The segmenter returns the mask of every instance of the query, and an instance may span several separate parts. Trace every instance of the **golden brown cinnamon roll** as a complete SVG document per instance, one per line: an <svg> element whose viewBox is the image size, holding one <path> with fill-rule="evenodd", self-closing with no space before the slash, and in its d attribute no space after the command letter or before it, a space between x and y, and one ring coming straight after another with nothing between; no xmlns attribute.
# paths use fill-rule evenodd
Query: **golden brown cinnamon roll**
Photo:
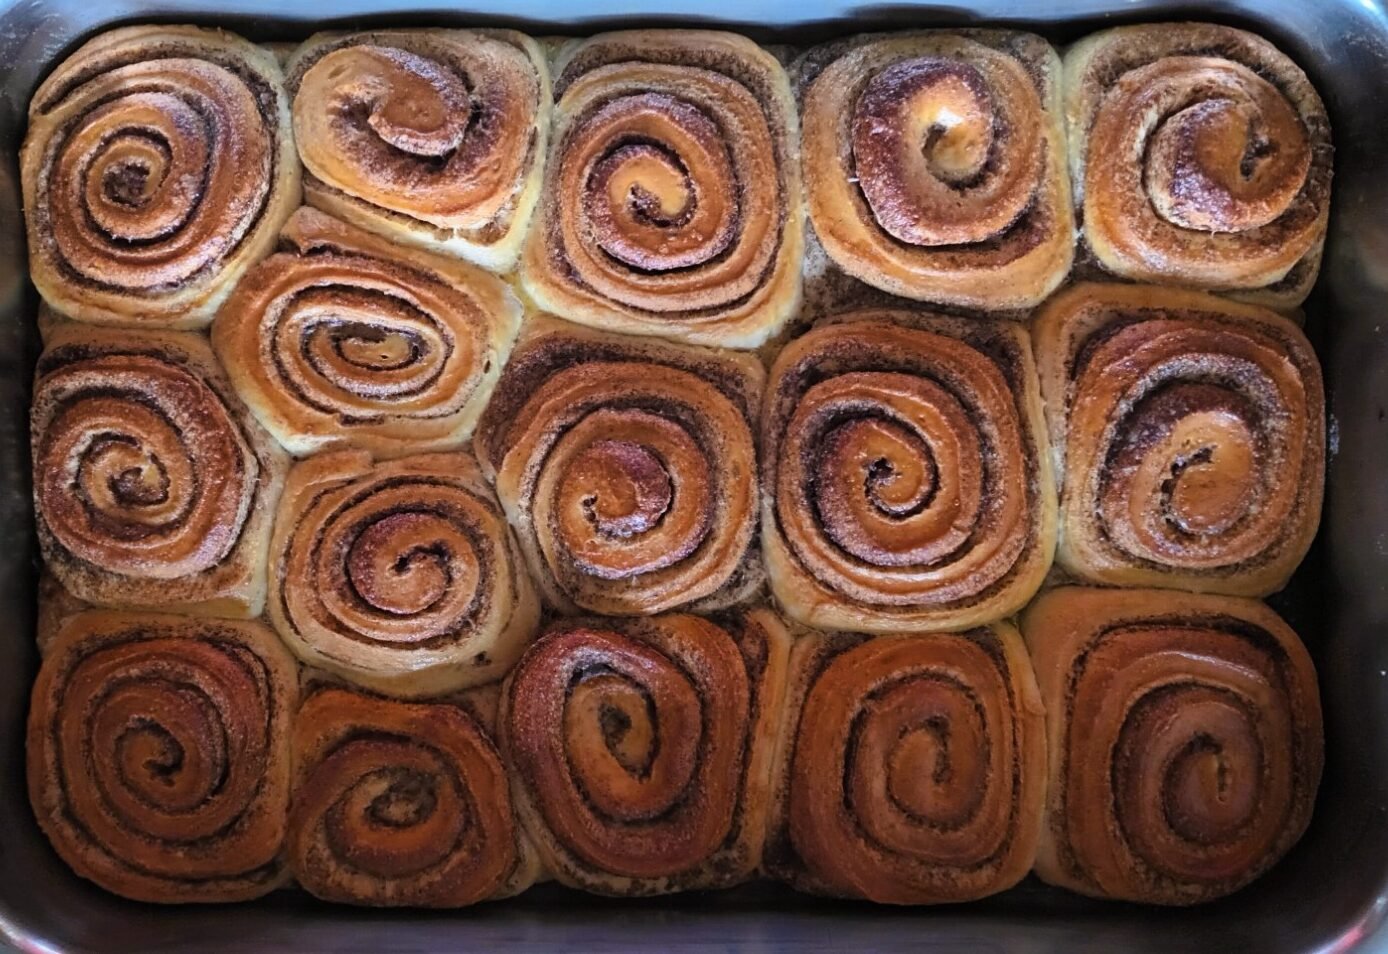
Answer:
<svg viewBox="0 0 1388 954"><path fill-rule="evenodd" d="M458 907L519 893L533 883L539 871L537 857L514 817L506 773L491 736L496 697L489 693L485 706L490 712L481 725L466 705L454 702L402 703L327 685L312 691L299 710L293 729L297 779L291 811L287 858L298 883L324 900L375 906Z"/></svg>
<svg viewBox="0 0 1388 954"><path fill-rule="evenodd" d="M803 240L796 113L787 78L777 60L744 37L709 31L649 30L605 34L564 47L555 64L556 113L543 200L524 252L521 276L528 294L543 308L584 324L630 333L677 338L694 343L751 348L776 333L799 305Z"/></svg>
<svg viewBox="0 0 1388 954"><path fill-rule="evenodd" d="M1230 291L1274 307L1292 307L1306 297L1317 275L1329 210L1332 152L1329 123L1320 98L1304 73L1268 41L1238 29L1208 24L1178 23L1121 27L1089 36L1066 53L1065 70L1070 162L1087 244L1103 267L1124 278Z"/></svg>
<svg viewBox="0 0 1388 954"><path fill-rule="evenodd" d="M289 250L270 257L252 270L220 312L213 329L213 343L231 379L258 418L293 454L304 456L334 444L360 446L384 456L457 447L466 440L499 375L520 324L522 309L516 297L500 279L460 262L394 245L312 209L300 208L282 232Z"/></svg>
<svg viewBox="0 0 1388 954"><path fill-rule="evenodd" d="M1040 830L1046 767L1044 714L1026 651L1014 627L1000 624L959 634L918 633L877 637L821 633L797 640L791 653L786 706L780 734L771 831L764 864L768 872L805 892L899 904L930 904L972 900L1004 890L1021 880L1033 864Z"/></svg>
<svg viewBox="0 0 1388 954"><path fill-rule="evenodd" d="M290 784L289 723L298 695L298 674L293 660L270 630L258 623L93 610L70 619L46 652L33 692L27 739L29 796L38 820L60 857L80 875L123 897L163 903L243 900L263 895L284 881L280 852L285 834Z"/></svg>
<svg viewBox="0 0 1388 954"><path fill-rule="evenodd" d="M759 864L764 841L775 730L781 711L789 636L772 611L759 609L713 620L678 613L638 620L580 619L557 623L532 646L504 684L498 730L518 809L547 867L561 883L600 894L631 896L730 886L751 876Z"/></svg>
<svg viewBox="0 0 1388 954"><path fill-rule="evenodd" d="M550 81L544 55L534 40L510 30L400 29L347 34L317 33L295 52L286 66L296 140L305 168L304 197L312 205L345 220L404 243L439 250L499 272L513 267L539 192L550 119Z"/></svg>
<svg viewBox="0 0 1388 954"><path fill-rule="evenodd" d="M300 199L300 180L281 70L273 54L227 32L176 26L135 26L104 33L78 49L39 88L31 102L21 167L32 280L44 298L65 314L80 320L158 328L191 328L207 324L244 269L271 250L277 230Z"/></svg>
<svg viewBox="0 0 1388 954"><path fill-rule="evenodd" d="M276 518L270 556L268 616L284 640L301 659L364 686L393 695L412 698L435 695L499 678L517 660L538 625L539 604L503 515L470 456L463 454L424 454L376 464L366 452L337 450L302 461L291 470Z"/></svg>
<svg viewBox="0 0 1388 954"><path fill-rule="evenodd" d="M1266 871L1299 839L1309 821L1322 767L1322 726L1315 671L1299 639L1275 613L1253 600L1146 590L1122 591L1064 587L1044 594L1021 618L1047 714L1050 770L1048 805L1036 869L1042 880L1093 896L1157 904L1191 904L1230 894Z"/></svg>
<svg viewBox="0 0 1388 954"><path fill-rule="evenodd" d="M964 30L861 36L810 50L797 65L803 127L802 158L811 223L829 256L840 268L865 283L903 297L981 309L1014 309L1035 306L1062 282L1073 260L1075 233L1060 116L1060 61L1051 46L1035 35L999 30Z"/></svg>
<svg viewBox="0 0 1388 954"><path fill-rule="evenodd" d="M747 598L763 581L752 543L757 524L758 488L754 424L765 378L762 366L753 356L606 334L542 316L530 319L475 434L474 447L496 490L547 601L559 611L641 616L695 603L703 609L720 608Z"/></svg>
<svg viewBox="0 0 1388 954"><path fill-rule="evenodd" d="M271 512L282 486L287 459L234 396L203 337L189 333L117 331L65 322L52 325L38 366L31 411L33 479L39 541L45 563L73 595L95 604L164 607L211 615L256 616L265 598L265 564Z"/></svg>
<svg viewBox="0 0 1388 954"><path fill-rule="evenodd" d="M872 632L911 632L922 628L963 629L1011 615L1035 593L1050 566L1055 543L1056 503L1041 403L1027 333L1009 322L944 317L908 311L870 310L823 321L783 350L772 368L761 438L764 453L763 550L772 592L793 618L819 628Z"/></svg>
<svg viewBox="0 0 1388 954"><path fill-rule="evenodd" d="M1309 342L1296 326L1272 312L1199 293L1150 286L1078 284L1042 308L1034 324L1038 366L1062 477L1060 564L1079 578L1109 584L1158 586L1248 596L1264 595L1282 588L1309 548L1319 521L1324 479L1325 409L1320 369Z"/></svg>

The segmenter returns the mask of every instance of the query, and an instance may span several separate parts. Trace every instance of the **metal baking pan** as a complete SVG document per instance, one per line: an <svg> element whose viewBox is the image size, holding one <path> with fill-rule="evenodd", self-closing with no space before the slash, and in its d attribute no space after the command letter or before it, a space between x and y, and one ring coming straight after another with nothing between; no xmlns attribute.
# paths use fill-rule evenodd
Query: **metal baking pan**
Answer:
<svg viewBox="0 0 1388 954"><path fill-rule="evenodd" d="M298 5L273 0L0 0L0 390L0 613L11 623L0 635L0 935L23 952L335 951L386 954L440 950L533 951L560 949L620 951L768 950L1097 951L1309 951L1388 950L1388 659L1388 187L1388 18L1381 0L1234 0L1198 5L1156 0L972 0L966 5L852 4L839 0L594 0L579 5L540 0L465 0L460 8L417 8L408 0L324 0ZM27 280L16 156L30 94L47 71L89 34L122 22L153 21L222 25L258 41L294 41L317 29L382 25L508 25L535 34L586 34L623 25L724 25L767 43L804 44L863 30L993 23L1037 31L1059 45L1116 23L1178 19L1225 21L1267 35L1302 65L1316 83L1331 115L1336 149L1334 201L1323 273L1305 312L1326 371L1331 417L1327 507L1318 544L1289 589L1273 601L1304 637L1319 667L1327 730L1327 769L1311 829L1295 850L1264 879L1222 902L1177 911L1091 901L1045 887L1033 879L984 903L910 911L803 897L773 884L639 901L600 900L546 884L514 900L448 913L382 912L324 905L299 892L281 892L254 904L153 909L103 894L64 869L36 829L23 788L24 715L36 661L33 637L36 549L31 517L27 421L28 389L37 350L36 295Z"/></svg>

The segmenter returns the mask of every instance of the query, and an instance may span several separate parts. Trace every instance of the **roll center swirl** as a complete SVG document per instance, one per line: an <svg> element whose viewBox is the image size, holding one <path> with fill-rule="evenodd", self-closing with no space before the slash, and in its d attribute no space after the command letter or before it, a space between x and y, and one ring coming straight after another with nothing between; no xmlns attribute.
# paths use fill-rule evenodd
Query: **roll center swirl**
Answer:
<svg viewBox="0 0 1388 954"><path fill-rule="evenodd" d="M92 220L110 240L138 245L158 241L184 226L202 201L211 154L216 144L215 132L193 102L187 102L172 93L151 91L137 94L92 112L92 151L85 174L85 207ZM85 136L75 140L86 147Z"/></svg>
<svg viewBox="0 0 1388 954"><path fill-rule="evenodd" d="M120 435L110 435L91 442L80 476L86 498L102 509L117 512L135 511L131 515L138 521L140 514L157 519L161 516L148 511L170 501L170 474L157 452L139 446Z"/></svg>
<svg viewBox="0 0 1388 954"><path fill-rule="evenodd" d="M988 733L970 699L955 684L926 677L907 680L888 689L862 710L851 766L855 779L852 786L853 804L865 828L883 845L895 845L912 854L922 842L911 832L915 825L948 830L959 828L975 815L988 785L989 749Z"/></svg>
<svg viewBox="0 0 1388 954"><path fill-rule="evenodd" d="M391 774L387 789L372 800L368 809L368 816L373 823L390 828L405 828L418 825L432 815L437 805L436 779L418 772L407 770L400 770Z"/></svg>
<svg viewBox="0 0 1388 954"><path fill-rule="evenodd" d="M598 109L588 123L588 130L599 130L611 146L593 164L587 176L583 201L584 215L600 247L618 261L638 270L661 271L690 267L712 259L727 249L736 238L739 215L738 193L732 160L718 126L699 107L664 93L646 93L619 98Z"/></svg>
<svg viewBox="0 0 1388 954"><path fill-rule="evenodd" d="M714 491L708 459L698 443L679 423L645 411L619 411L603 409L592 414L557 447L542 499L546 499L542 519L555 519L559 540L567 553L585 572L606 580L627 579L675 565L693 553L708 536L713 518Z"/></svg>
<svg viewBox="0 0 1388 954"><path fill-rule="evenodd" d="M973 64L931 57L917 57L891 64L868 80L855 105L852 122L852 150L860 187L879 225L898 241L924 246L971 243L985 240L1014 222L1030 204L1042 172L1041 136L1036 112L1026 112L1026 104L1038 104L1036 90L1019 70L993 69L986 74Z"/></svg>
<svg viewBox="0 0 1388 954"><path fill-rule="evenodd" d="M919 512L928 504L937 487L938 471L928 443L915 433L886 420L868 419L849 422L831 431L824 440L825 459L839 461L852 460L852 469L862 472L862 491L870 502L883 514L903 519ZM831 480L820 486L820 506L828 514L838 509L834 496L843 488Z"/></svg>
<svg viewBox="0 0 1388 954"><path fill-rule="evenodd" d="M445 526L435 515L419 512L402 512L388 515L374 522L358 536L348 555L347 572L353 588L374 608L394 615L411 616L428 611L456 585L455 572L460 563L455 556L453 528Z"/></svg>
<svg viewBox="0 0 1388 954"><path fill-rule="evenodd" d="M1256 777L1260 760L1255 749L1249 745L1246 735L1240 735L1225 741L1204 733L1190 743L1179 758L1173 761L1167 772L1167 789L1172 795L1167 811L1173 829L1189 841L1208 842L1224 840L1238 832L1256 804Z"/></svg>
<svg viewBox="0 0 1388 954"><path fill-rule="evenodd" d="M1218 543L1263 509L1265 441L1256 424L1257 414L1251 402L1239 393L1214 384L1191 382L1167 385L1137 404L1114 457L1113 484L1124 490L1124 504L1144 546L1157 553L1166 534ZM1144 517L1145 506L1153 509Z"/></svg>
<svg viewBox="0 0 1388 954"><path fill-rule="evenodd" d="M940 787L949 781L951 774L948 725L939 719L928 719L919 725L905 729L889 758L887 786L893 801L910 814L928 817L938 805Z"/></svg>
<svg viewBox="0 0 1388 954"><path fill-rule="evenodd" d="M1225 61L1188 57L1178 59L1190 68L1184 88L1173 82L1168 97L1156 97L1157 105L1169 109L1151 133L1145 158L1144 185L1159 216L1185 229L1213 232L1243 232L1269 224L1285 213L1299 194L1309 174L1312 157L1306 130L1292 106L1276 87L1246 67ZM1150 68L1137 71L1140 79L1148 75ZM1164 72L1176 68L1167 62Z"/></svg>
<svg viewBox="0 0 1388 954"><path fill-rule="evenodd" d="M571 465L570 479L592 489L584 504L590 521L598 532L608 537L625 538L651 530L668 510L673 498L673 486L662 461L649 449L629 441L601 440L589 446L577 456Z"/></svg>
<svg viewBox="0 0 1388 954"><path fill-rule="evenodd" d="M336 797L323 816L324 835L335 856L369 877L405 879L426 872L446 862L473 825L468 798L444 777L447 769L437 754L406 739L386 738L377 740L361 739L349 742L321 764L320 773L337 783ZM353 760L360 766L358 775L350 774Z"/></svg>
<svg viewBox="0 0 1388 954"><path fill-rule="evenodd" d="M109 203L131 209L138 209L148 204L160 191L166 179L171 156L168 144L159 140L135 133L123 139L121 149L110 148L102 158L103 169L94 169L94 179L99 178L104 199Z"/></svg>
<svg viewBox="0 0 1388 954"><path fill-rule="evenodd" d="M815 386L805 396L789 433L811 435L816 432L814 417L822 421L819 440L806 439L805 452L817 452L818 466L806 464L802 471L827 536L847 553L872 565L897 567L932 563L955 551L968 537L981 512L984 497L982 455L978 431L957 398L932 381L895 374L852 373ZM865 406L872 414L833 423L846 415L861 414Z"/></svg>
<svg viewBox="0 0 1388 954"><path fill-rule="evenodd" d="M347 322L331 329L332 346L336 353L353 366L369 371L395 371L417 363L429 349L417 336L410 333L353 322Z"/></svg>
<svg viewBox="0 0 1388 954"><path fill-rule="evenodd" d="M1236 869L1241 855L1274 837L1279 820L1268 809L1276 794L1266 788L1263 729L1247 695L1215 684L1179 683L1156 689L1134 706L1120 734L1116 754L1117 806L1123 831L1146 859L1174 877L1203 881L1215 879Z"/></svg>
<svg viewBox="0 0 1388 954"><path fill-rule="evenodd" d="M468 89L462 78L430 59L391 46L361 49L358 54L377 63L379 72L364 74L359 95L368 113L366 123L386 142L400 150L420 156L443 157L459 147L464 139L473 110ZM345 68L338 67L337 78L346 75ZM328 79L335 78L334 68L328 67Z"/></svg>
<svg viewBox="0 0 1388 954"><path fill-rule="evenodd" d="M1249 509L1250 493L1256 490L1256 447L1254 437L1243 420L1227 413L1215 412L1182 420L1179 430L1184 432L1175 439L1184 452L1170 466L1171 477L1163 483L1164 504L1172 522L1185 533L1215 535L1229 531Z"/></svg>
<svg viewBox="0 0 1388 954"><path fill-rule="evenodd" d="M638 780L649 778L659 749L657 719L654 701L641 687L606 666L581 675L570 698L566 718L566 731L572 738L584 736L596 725L608 753L624 773Z"/></svg>

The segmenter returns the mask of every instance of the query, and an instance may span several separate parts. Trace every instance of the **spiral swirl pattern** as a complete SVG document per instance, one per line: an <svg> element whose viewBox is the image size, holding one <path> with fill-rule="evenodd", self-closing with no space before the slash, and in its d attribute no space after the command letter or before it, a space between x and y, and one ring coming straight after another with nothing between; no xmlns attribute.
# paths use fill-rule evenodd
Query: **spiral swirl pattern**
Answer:
<svg viewBox="0 0 1388 954"><path fill-rule="evenodd" d="M293 251L272 256L252 270L220 314L213 330L213 343L232 380L264 425L294 454L304 456L334 444L361 446L383 455L455 447L466 440L503 366L521 319L522 306L502 281L468 266L394 246L307 207L294 213L283 234Z"/></svg>
<svg viewBox="0 0 1388 954"><path fill-rule="evenodd" d="M582 323L632 333L675 337L697 343L753 348L777 331L798 305L802 227L799 217L799 178L792 161L798 131L787 79L776 61L749 41L727 34L671 30L602 35L565 51L557 67L555 132L544 201L525 254L523 276L528 291L542 307Z"/></svg>
<svg viewBox="0 0 1388 954"><path fill-rule="evenodd" d="M1261 597L1280 588L1304 556L1319 522L1324 463L1324 400L1318 362L1300 329L1270 312L1196 293L1134 286L1080 285L1051 301L1037 321L1038 359L1057 443L1065 446L1060 560L1073 574L1099 582L1152 585Z"/></svg>
<svg viewBox="0 0 1388 954"><path fill-rule="evenodd" d="M203 339L183 333L104 332L69 324L56 329L40 362L31 412L34 490L41 546L46 563L75 595L93 603L179 606L239 615L255 615L264 601L263 549L269 534L268 508L278 492L285 465L280 454L234 401Z"/></svg>
<svg viewBox="0 0 1388 954"><path fill-rule="evenodd" d="M1024 308L1038 303L1063 280L1073 258L1074 231L1059 116L1059 60L1041 38L1002 30L859 37L812 50L799 64L804 128L803 166L812 224L827 253L845 271L866 283L904 297L984 308Z"/></svg>
<svg viewBox="0 0 1388 954"><path fill-rule="evenodd" d="M1089 37L1067 56L1073 163L1082 188L1086 240L1103 266L1117 275L1141 281L1161 281L1219 290L1255 290L1266 303L1290 307L1300 302L1314 281L1328 216L1332 153L1328 120L1318 95L1302 71L1265 40L1237 30L1198 23L1119 28Z"/></svg>
<svg viewBox="0 0 1388 954"><path fill-rule="evenodd" d="M566 612L582 610L613 615L643 615L694 603L710 608L736 603L759 585L761 578L750 545L757 523L757 462L751 423L761 397L763 371L755 358L607 335L541 317L530 321L479 425L474 444L550 604Z"/></svg>
<svg viewBox="0 0 1388 954"><path fill-rule="evenodd" d="M642 620L570 620L551 628L527 653L504 686L498 730L520 810L548 868L563 883L606 895L641 895L731 885L750 876L758 864L763 837L774 719L778 718L788 636L773 614L761 609L722 624L679 613Z"/></svg>
<svg viewBox="0 0 1388 954"><path fill-rule="evenodd" d="M121 896L153 902L232 901L261 896L283 881L278 856L284 836L289 797L288 720L296 702L297 675L293 661L268 629L253 623L94 611L71 618L49 648L32 694L27 745L29 792L36 816L60 856L82 876Z"/></svg>
<svg viewBox="0 0 1388 954"><path fill-rule="evenodd" d="M908 312L869 311L822 323L783 350L773 368L762 436L766 454L763 546L773 592L793 617L816 627L862 631L910 631L922 626L964 628L1013 613L1036 591L1049 566L1055 536L1055 504L1039 398L1025 334L1011 325L924 316Z"/></svg>
<svg viewBox="0 0 1388 954"><path fill-rule="evenodd" d="M1189 904L1224 896L1247 884L1277 861L1299 839L1309 820L1322 766L1321 716L1313 666L1296 635L1272 612L1255 601L1154 591L1109 591L1063 588L1051 591L1026 612L1022 623L1050 721L1051 779L1047 825L1037 869L1043 879L1088 894L1148 903Z"/></svg>
<svg viewBox="0 0 1388 954"><path fill-rule="evenodd" d="M318 33L298 49L287 66L296 141L306 170L305 194L311 204L352 223L414 245L440 248L496 271L510 270L535 204L549 126L550 84L544 54L533 39L509 30L384 30L354 34Z"/></svg>
<svg viewBox="0 0 1388 954"><path fill-rule="evenodd" d="M1044 718L1026 652L1014 628L1003 624L958 635L916 634L873 638L817 634L798 641L793 651L778 800L768 864L771 873L806 891L897 904L945 903L976 899L1013 886L1031 867L1038 836L1045 777Z"/></svg>
<svg viewBox="0 0 1388 954"><path fill-rule="evenodd" d="M281 72L272 54L230 34L189 27L134 27L109 32L89 42L63 63L34 96L21 162L33 280L44 297L71 317L98 322L184 328L205 325L245 268L268 251L279 227L298 199L299 181Z"/></svg>
<svg viewBox="0 0 1388 954"><path fill-rule="evenodd" d="M406 704L336 688L321 688L307 698L296 718L294 740L299 776L290 818L289 861L297 881L315 896L332 901L380 906L459 907L523 890L534 878L517 841L521 836L513 816L507 779L499 754L485 731L461 706L450 703Z"/></svg>
<svg viewBox="0 0 1388 954"><path fill-rule="evenodd" d="M497 678L511 666L535 631L539 605L500 511L469 457L459 454L419 455L377 464L364 452L338 451L301 461L290 473L271 544L269 619L299 657L372 689L409 698L436 695Z"/></svg>

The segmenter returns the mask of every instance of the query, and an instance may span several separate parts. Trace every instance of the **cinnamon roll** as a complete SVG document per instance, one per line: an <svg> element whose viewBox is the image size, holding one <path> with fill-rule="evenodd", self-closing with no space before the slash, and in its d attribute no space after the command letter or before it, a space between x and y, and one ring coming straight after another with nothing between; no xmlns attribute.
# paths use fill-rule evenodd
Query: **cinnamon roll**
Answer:
<svg viewBox="0 0 1388 954"><path fill-rule="evenodd" d="M521 277L527 292L543 308L584 324L630 333L677 338L693 343L752 349L774 335L799 306L803 241L796 110L785 73L774 57L743 37L712 31L653 30L609 33L565 46L555 61L555 121L544 196L523 255Z"/></svg>
<svg viewBox="0 0 1388 954"><path fill-rule="evenodd" d="M310 204L344 220L407 244L439 250L498 272L512 269L538 197L550 120L551 90L545 57L535 40L511 30L402 29L315 35L297 50L286 65L296 139L305 168L304 196Z"/></svg>
<svg viewBox="0 0 1388 954"><path fill-rule="evenodd" d="M154 328L191 328L206 325L245 269L271 250L278 229L300 199L300 178L281 70L273 54L229 33L186 26L125 27L100 35L79 48L39 87L29 107L29 126L20 157L32 281L44 298L72 319Z"/></svg>
<svg viewBox="0 0 1388 954"><path fill-rule="evenodd" d="M204 338L189 333L117 331L64 322L51 326L38 366L31 410L32 473L40 548L47 566L77 598L100 605L167 607L207 615L257 616L263 607L271 511L280 493L287 462L282 452L238 402Z"/></svg>
<svg viewBox="0 0 1388 954"><path fill-rule="evenodd" d="M1147 590L1120 591L1065 587L1045 593L1021 618L1047 714L1050 772L1048 803L1036 869L1043 880L1087 895L1156 904L1191 904L1227 895L1260 876L1290 849L1307 827L1322 769L1322 726L1315 671L1297 635L1273 612L1254 600Z"/></svg>
<svg viewBox="0 0 1388 954"><path fill-rule="evenodd" d="M307 891L324 900L373 906L458 907L522 892L539 874L537 858L513 815L507 777L490 732L463 705L452 702L402 703L326 685L309 693L293 725L296 776L287 853L294 876Z"/></svg>
<svg viewBox="0 0 1388 954"><path fill-rule="evenodd" d="M34 687L27 734L28 787L36 818L61 858L81 876L114 893L137 900L168 903L246 900L262 895L285 881L280 858L289 801L289 722L298 694L295 662L270 631L259 623L95 610L69 619L48 649Z"/></svg>
<svg viewBox="0 0 1388 954"><path fill-rule="evenodd" d="M1041 310L1034 325L1039 369L1055 448L1062 467L1060 564L1077 577L1101 583L1166 587L1247 596L1263 596L1281 588L1305 555L1318 527L1323 490L1325 449L1325 406L1319 364L1300 329L1271 311L1194 292L1146 286L1080 284L1057 296Z"/></svg>
<svg viewBox="0 0 1388 954"><path fill-rule="evenodd" d="M856 312L821 322L782 351L772 368L763 424L763 551L772 592L791 617L818 628L871 632L912 632L922 628L965 629L1012 614L1030 599L1049 570L1056 536L1056 504L1041 401L1027 333L1014 323L882 309Z"/></svg>
<svg viewBox="0 0 1388 954"><path fill-rule="evenodd" d="M1275 307L1294 307L1305 298L1316 278L1328 219L1333 154L1328 117L1318 95L1303 71L1268 41L1241 30L1209 24L1181 23L1122 27L1095 34L1074 45L1065 58L1066 113L1069 124L1071 171L1082 208L1085 242L1105 269L1125 278L1232 292Z"/></svg>
<svg viewBox="0 0 1388 954"><path fill-rule="evenodd" d="M769 873L807 892L896 904L930 904L972 900L1007 889L1022 879L1033 863L1040 829L1046 770L1044 714L1024 645L1012 625L1000 624L959 634L918 633L876 637L820 633L797 640L791 654L785 714L780 734L773 814L765 864Z"/></svg>
<svg viewBox="0 0 1388 954"><path fill-rule="evenodd" d="M751 544L757 527L758 485L753 421L761 399L765 373L755 357L601 333L542 316L529 320L473 441L548 603L560 611L642 616L686 605L711 610L744 600L762 584L762 573Z"/></svg>
<svg viewBox="0 0 1388 954"><path fill-rule="evenodd" d="M556 624L531 647L504 685L498 731L518 808L548 870L562 883L600 894L633 896L729 886L750 877L759 864L764 843L775 728L782 707L788 634L772 612L759 609L715 620L677 613L642 620L576 619Z"/></svg>
<svg viewBox="0 0 1388 954"><path fill-rule="evenodd" d="M254 267L221 311L213 329L213 343L232 381L260 420L292 454L306 455L335 444L358 445L383 456L457 447L467 439L508 355L523 313L518 299L500 279L465 264L394 245L312 209L302 207L290 219L281 236L289 248Z"/></svg>
<svg viewBox="0 0 1388 954"><path fill-rule="evenodd" d="M1061 283L1072 264L1075 234L1060 114L1060 60L1049 44L1035 35L1001 30L963 30L860 36L810 50L797 65L803 126L802 158L811 224L831 259L844 271L867 284L902 297L988 310L1028 308L1040 302Z"/></svg>
<svg viewBox="0 0 1388 954"><path fill-rule="evenodd" d="M428 453L375 464L365 451L335 451L300 462L290 472L274 526L269 573L268 617L290 648L305 662L377 691L409 698L436 695L499 678L518 658L538 625L539 605L501 511L469 455Z"/></svg>

